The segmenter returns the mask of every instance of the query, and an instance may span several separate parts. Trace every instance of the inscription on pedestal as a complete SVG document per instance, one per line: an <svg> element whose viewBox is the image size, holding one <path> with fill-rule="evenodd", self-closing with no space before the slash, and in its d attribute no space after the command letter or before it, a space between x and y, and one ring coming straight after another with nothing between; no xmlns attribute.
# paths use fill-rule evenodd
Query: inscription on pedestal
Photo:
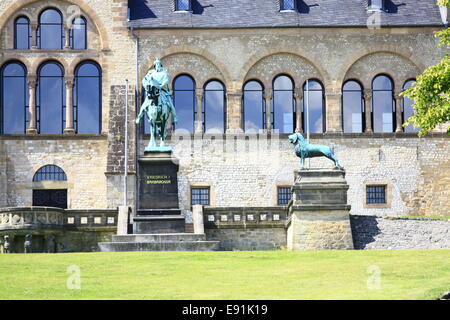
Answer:
<svg viewBox="0 0 450 320"><path fill-rule="evenodd" d="M168 158L162 158L149 156L139 159L139 209L169 209L178 208L178 184L177 180L178 164L175 163Z"/></svg>

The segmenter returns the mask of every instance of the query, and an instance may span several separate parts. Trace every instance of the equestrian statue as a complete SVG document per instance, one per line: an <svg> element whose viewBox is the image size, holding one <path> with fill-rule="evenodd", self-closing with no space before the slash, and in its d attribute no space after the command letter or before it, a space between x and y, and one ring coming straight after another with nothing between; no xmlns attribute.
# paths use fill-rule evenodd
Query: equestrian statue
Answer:
<svg viewBox="0 0 450 320"><path fill-rule="evenodd" d="M177 122L176 112L174 106L171 92L169 88L169 76L167 70L163 68L161 61L157 58L154 62L154 69L149 70L142 82L143 87L145 91L145 99L142 105L138 116L135 121L138 125L145 114L147 116L150 128L150 142L144 151L169 151L172 149L164 144L167 137L168 121L171 114L172 116L173 122ZM160 139L160 145L157 147L156 139L158 135Z"/></svg>
<svg viewBox="0 0 450 320"><path fill-rule="evenodd" d="M333 151L330 147L322 145L317 145L311 144L306 140L304 138L300 133L294 133L288 137L290 143L294 144L294 152L296 156L300 158L300 165L301 169L304 169L304 161L306 158L321 157L323 156L333 161L336 169L343 169L339 163L339 162Z"/></svg>

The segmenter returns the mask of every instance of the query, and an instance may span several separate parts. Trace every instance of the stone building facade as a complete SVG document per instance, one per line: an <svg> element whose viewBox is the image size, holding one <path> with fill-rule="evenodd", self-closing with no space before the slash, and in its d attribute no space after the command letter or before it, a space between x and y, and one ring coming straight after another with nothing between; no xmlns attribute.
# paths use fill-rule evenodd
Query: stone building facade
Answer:
<svg viewBox="0 0 450 320"><path fill-rule="evenodd" d="M374 77L384 75L391 78L393 105L400 106L405 102L399 94L404 90L404 84L441 59L447 50L439 47L433 33L445 27L435 1L387 1L380 12L367 6L370 1L356 0L332 1L316 4L312 1L294 1L295 8L283 11L278 0L248 2L211 0L191 1L189 10L177 10L177 0L146 1L136 0L3 0L0 4L0 67L18 61L26 68L28 121L24 133L0 134L0 208L30 207L33 203L33 189L67 188L67 210L114 210L123 203L123 174L128 173L127 204L134 209L137 201L136 162L149 138L143 128L133 123L142 93L140 82L157 56L169 72L171 87L178 76L187 75L195 80L192 132L174 129L169 140L181 165L178 178L180 206L187 222L191 222L192 189L198 187L208 188L210 208L278 207L278 187L291 187L298 162L287 139L288 134L272 127L271 108L274 104L274 80L281 75L289 77L293 82L292 97L298 111L293 116L293 131L304 132L306 111L300 112L300 106L305 103L304 83L312 79L322 84L323 104L323 133L311 133L311 142L331 146L347 172L351 214L375 216L449 216L450 144L443 125L422 139L402 128L402 112L395 112L392 132L374 132L371 116ZM36 124L36 93L40 67L48 61L58 62L64 69L65 113L64 128L60 134L40 134ZM85 61L95 62L101 69L101 132L80 135L74 128L72 95L78 66ZM343 85L350 80L358 81L364 101L364 126L360 133L344 133L343 104ZM206 85L212 80L219 81L224 87L224 132L208 132L202 129ZM263 86L264 124L258 132L246 132L244 125L244 85L255 79ZM61 49L43 49L39 47L40 14L50 7L62 13L64 44ZM84 16L87 26L87 49L71 49L71 20L78 15ZM67 181L37 183L32 180L37 171L45 165L56 165L67 174ZM17 17L29 18L30 31L30 49L14 49ZM369 185L385 185L386 203L379 205L367 205L366 192ZM125 106L128 98L128 168L125 168ZM327 159L312 159L311 167L331 166Z"/></svg>

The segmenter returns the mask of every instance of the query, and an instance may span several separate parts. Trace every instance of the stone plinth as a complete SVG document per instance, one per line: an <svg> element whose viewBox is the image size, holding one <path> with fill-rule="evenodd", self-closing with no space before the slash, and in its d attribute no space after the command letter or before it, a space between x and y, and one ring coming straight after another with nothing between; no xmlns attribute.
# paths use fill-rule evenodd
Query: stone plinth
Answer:
<svg viewBox="0 0 450 320"><path fill-rule="evenodd" d="M332 250L343 249L353 249L353 243L349 215L350 207L347 203L347 191L349 187L345 179L345 171L334 169L311 169L307 170L295 170L295 181L292 189L293 195L292 200L289 206L289 214L287 236L287 248L293 250L313 250L328 249Z"/></svg>

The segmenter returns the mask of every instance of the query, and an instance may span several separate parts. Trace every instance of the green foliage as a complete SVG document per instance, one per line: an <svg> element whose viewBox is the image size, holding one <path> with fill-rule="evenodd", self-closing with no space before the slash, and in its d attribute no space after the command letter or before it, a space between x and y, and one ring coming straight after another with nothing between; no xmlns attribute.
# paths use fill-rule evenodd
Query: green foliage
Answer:
<svg viewBox="0 0 450 320"><path fill-rule="evenodd" d="M414 86L401 94L406 96L414 101L414 112L412 116L408 118L404 126L411 124L415 127L420 127L419 136L423 136L428 132L432 130L439 124L450 121L450 57L447 52L445 57L436 65L428 68L418 77ZM440 38L439 46L450 46L450 29L446 29L435 34ZM440 0L438 3L445 6L450 6L450 0ZM450 126L446 132L450 135Z"/></svg>

